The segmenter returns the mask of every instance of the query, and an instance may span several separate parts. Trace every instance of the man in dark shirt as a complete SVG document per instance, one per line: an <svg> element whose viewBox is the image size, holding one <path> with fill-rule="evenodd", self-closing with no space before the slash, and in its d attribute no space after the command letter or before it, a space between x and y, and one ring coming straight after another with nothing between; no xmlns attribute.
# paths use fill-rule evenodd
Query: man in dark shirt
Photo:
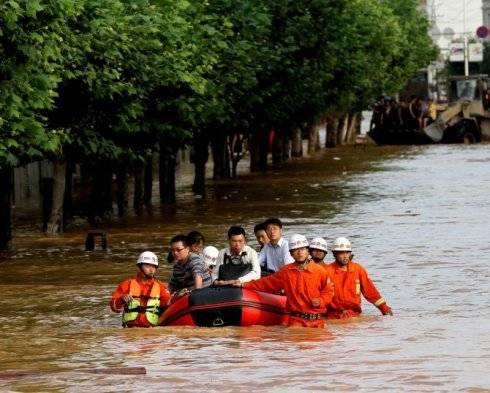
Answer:
<svg viewBox="0 0 490 393"><path fill-rule="evenodd" d="M204 247L205 239L203 234L197 231L193 230L186 235L186 242L189 248L190 252L200 255L202 254ZM170 250L167 257L167 262L171 264L175 262L174 256Z"/></svg>
<svg viewBox="0 0 490 393"><path fill-rule="evenodd" d="M185 235L177 235L171 239L170 244L171 248L171 252L176 262L173 269L173 274L169 283L169 289L172 295L183 295L191 290L206 287L211 285L211 277L206 265L203 260L202 256L195 254L191 252L187 243Z"/></svg>

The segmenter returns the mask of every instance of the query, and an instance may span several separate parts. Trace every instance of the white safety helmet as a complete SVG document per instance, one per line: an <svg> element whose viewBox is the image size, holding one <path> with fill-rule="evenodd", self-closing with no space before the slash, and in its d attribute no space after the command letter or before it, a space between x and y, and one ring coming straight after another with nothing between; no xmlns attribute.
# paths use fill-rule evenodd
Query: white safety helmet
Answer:
<svg viewBox="0 0 490 393"><path fill-rule="evenodd" d="M310 241L310 249L315 249L323 251L326 253L328 251L327 247L327 243L325 239L321 237L316 237Z"/></svg>
<svg viewBox="0 0 490 393"><path fill-rule="evenodd" d="M292 235L289 241L289 250L292 250L304 247L308 247L309 243L306 237L300 234L296 234Z"/></svg>
<svg viewBox="0 0 490 393"><path fill-rule="evenodd" d="M215 266L217 262L217 259L219 252L217 248L213 246L208 246L203 249L203 259L207 266Z"/></svg>
<svg viewBox="0 0 490 393"><path fill-rule="evenodd" d="M148 251L144 251L146 252L141 253L138 258L137 261L137 265L144 264L154 265L154 266L158 267L159 265L158 259L154 252Z"/></svg>
<svg viewBox="0 0 490 393"><path fill-rule="evenodd" d="M343 237L339 237L333 242L332 251L347 251L352 252L352 247L350 242L347 238Z"/></svg>

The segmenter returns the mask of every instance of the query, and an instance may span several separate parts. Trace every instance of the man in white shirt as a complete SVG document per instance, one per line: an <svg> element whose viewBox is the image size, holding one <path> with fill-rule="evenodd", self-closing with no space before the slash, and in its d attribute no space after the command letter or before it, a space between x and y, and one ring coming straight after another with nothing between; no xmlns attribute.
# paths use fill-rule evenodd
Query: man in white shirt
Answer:
<svg viewBox="0 0 490 393"><path fill-rule="evenodd" d="M228 231L228 239L229 247L221 250L218 255L216 265L213 269L212 274L212 281L214 285L229 285L238 281L242 283L261 278L261 270L259 265L257 252L246 244L246 235L244 229L238 226L231 226Z"/></svg>
<svg viewBox="0 0 490 393"><path fill-rule="evenodd" d="M265 221L266 229L267 234L270 240L269 243L265 244L259 255L259 260L262 270L262 277L278 271L285 265L294 262L294 258L290 255L288 241L282 237L282 222L277 218L270 218Z"/></svg>

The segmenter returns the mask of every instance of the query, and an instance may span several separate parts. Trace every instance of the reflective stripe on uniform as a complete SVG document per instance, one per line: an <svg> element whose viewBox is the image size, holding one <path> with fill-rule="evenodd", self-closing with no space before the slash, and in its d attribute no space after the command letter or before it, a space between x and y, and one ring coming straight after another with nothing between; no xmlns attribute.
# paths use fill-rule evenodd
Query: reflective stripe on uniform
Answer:
<svg viewBox="0 0 490 393"><path fill-rule="evenodd" d="M361 291L361 289L360 280L358 279L356 279L356 295L360 295Z"/></svg>
<svg viewBox="0 0 490 393"><path fill-rule="evenodd" d="M381 298L374 303L375 306L377 307L386 302L384 298L383 297Z"/></svg>
<svg viewBox="0 0 490 393"><path fill-rule="evenodd" d="M160 302L160 286L155 280L152 286L146 307L141 307L140 299L141 295L141 288L139 284L136 280L131 280L129 294L134 298L124 311L122 317L123 327L129 322L136 320L140 312L144 312L147 320L151 325L156 326L158 322Z"/></svg>

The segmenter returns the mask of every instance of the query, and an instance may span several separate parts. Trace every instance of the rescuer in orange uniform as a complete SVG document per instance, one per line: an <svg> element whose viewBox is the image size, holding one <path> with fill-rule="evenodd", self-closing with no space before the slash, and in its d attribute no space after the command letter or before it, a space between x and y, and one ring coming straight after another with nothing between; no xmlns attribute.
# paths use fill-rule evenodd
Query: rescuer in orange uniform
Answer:
<svg viewBox="0 0 490 393"><path fill-rule="evenodd" d="M293 326L323 328L324 320L320 318L333 296L333 285L324 267L313 262L308 253L308 240L302 235L294 234L289 241L289 249L295 263L285 265L277 272L269 276L243 284L242 287L272 293L277 293L283 289L287 298L286 309L290 313L288 325Z"/></svg>
<svg viewBox="0 0 490 393"><path fill-rule="evenodd" d="M113 311L118 313L122 311L122 323L124 327L152 327L158 325L158 320L163 308L167 306L170 298L170 294L165 283L155 279L155 274L158 267L158 258L153 252L145 251L138 258L137 262L138 272L136 277L123 281L112 295L110 306Z"/></svg>
<svg viewBox="0 0 490 393"><path fill-rule="evenodd" d="M352 249L351 244L348 239L341 237L335 240L333 244L332 251L336 261L325 266L326 271L333 281L335 289L335 294L331 303L327 308L326 316L330 319L340 319L358 316L361 312L361 294L371 303L377 307L383 315L393 315L392 310L381 295L368 275L367 271L359 264L352 260Z"/></svg>

